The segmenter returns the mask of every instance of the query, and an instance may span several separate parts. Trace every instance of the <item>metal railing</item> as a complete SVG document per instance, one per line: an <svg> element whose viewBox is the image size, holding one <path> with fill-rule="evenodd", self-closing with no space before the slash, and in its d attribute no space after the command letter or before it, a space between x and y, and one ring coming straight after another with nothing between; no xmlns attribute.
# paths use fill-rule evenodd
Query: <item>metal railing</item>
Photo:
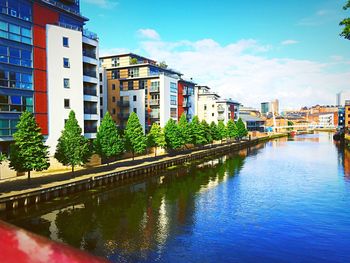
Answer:
<svg viewBox="0 0 350 263"><path fill-rule="evenodd" d="M97 92L96 88L90 88L84 87L84 95L97 96Z"/></svg>
<svg viewBox="0 0 350 263"><path fill-rule="evenodd" d="M159 99L151 99L149 104L152 106L155 106L160 104L160 103Z"/></svg>
<svg viewBox="0 0 350 263"><path fill-rule="evenodd" d="M83 36L84 36L86 37L94 40L98 40L98 38L97 34L86 29L84 29L83 32Z"/></svg>
<svg viewBox="0 0 350 263"><path fill-rule="evenodd" d="M117 101L117 106L122 107L129 107L130 106L130 102L128 101Z"/></svg>
<svg viewBox="0 0 350 263"><path fill-rule="evenodd" d="M41 1L57 7L62 9L66 11L80 16L81 15L79 11L73 9L59 2L52 0L43 0Z"/></svg>
<svg viewBox="0 0 350 263"><path fill-rule="evenodd" d="M90 50L83 50L83 56L89 57L95 59L96 59L96 51Z"/></svg>
<svg viewBox="0 0 350 263"><path fill-rule="evenodd" d="M159 86L155 87L154 86L152 87L151 85L150 90L150 92L159 92Z"/></svg>
<svg viewBox="0 0 350 263"><path fill-rule="evenodd" d="M94 70L83 70L83 75L95 78L97 77L96 71Z"/></svg>

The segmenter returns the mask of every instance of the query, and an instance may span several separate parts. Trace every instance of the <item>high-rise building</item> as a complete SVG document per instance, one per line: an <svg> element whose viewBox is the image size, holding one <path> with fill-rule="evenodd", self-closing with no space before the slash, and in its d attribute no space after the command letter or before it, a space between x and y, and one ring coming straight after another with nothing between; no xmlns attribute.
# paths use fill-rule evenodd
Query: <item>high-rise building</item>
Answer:
<svg viewBox="0 0 350 263"><path fill-rule="evenodd" d="M195 91L195 114L198 116L199 120L206 120L209 124L213 121L218 124L218 121L222 121L226 124L229 119L234 119L232 120L237 121L239 117L239 109L240 103L236 102L231 99L221 99L217 93L211 91L210 87L204 86L196 86Z"/></svg>
<svg viewBox="0 0 350 263"><path fill-rule="evenodd" d="M267 115L270 111L270 102L262 102L261 105L261 114L263 115Z"/></svg>
<svg viewBox="0 0 350 263"><path fill-rule="evenodd" d="M279 103L278 99L276 99L270 102L262 102L261 105L261 114L266 116L267 115L270 113L272 114L273 112L275 115L279 115Z"/></svg>
<svg viewBox="0 0 350 263"><path fill-rule="evenodd" d="M84 30L84 25L87 19L80 14L79 5L79 0L19 0L2 0L0 12L0 93L0 138L2 151L7 151L17 124L21 112L26 111L33 112L50 148L50 153L54 153L57 142L70 110L74 110L79 123L83 127L85 135L89 138L94 138L99 118L97 110L98 106L98 80L97 76L98 64L98 40L96 35Z"/></svg>
<svg viewBox="0 0 350 263"><path fill-rule="evenodd" d="M116 55L101 57L100 61L101 65L100 75L102 84L100 88L103 93L101 100L108 105L101 108L102 114L108 111L116 123L121 128L125 128L130 112L134 111L138 116L143 127L144 131L148 131L153 123L157 123L164 127L167 121L171 118L177 120L184 111L189 118L193 112L192 107L193 88L195 84L190 81L182 80L182 74L169 68L164 64L132 53Z"/></svg>
<svg viewBox="0 0 350 263"><path fill-rule="evenodd" d="M336 94L336 105L339 106L345 106L345 102L346 100L350 100L350 91L345 91L347 92L342 91Z"/></svg>

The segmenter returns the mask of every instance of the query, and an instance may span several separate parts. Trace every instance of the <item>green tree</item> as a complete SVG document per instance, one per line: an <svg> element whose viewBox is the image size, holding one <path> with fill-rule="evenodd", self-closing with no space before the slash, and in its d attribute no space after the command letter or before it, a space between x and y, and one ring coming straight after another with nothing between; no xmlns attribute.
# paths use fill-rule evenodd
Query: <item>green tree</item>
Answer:
<svg viewBox="0 0 350 263"><path fill-rule="evenodd" d="M109 165L109 160L111 157L120 155L124 150L124 146L122 138L119 134L115 124L112 118L108 112L107 112L103 118L99 127L96 138L94 141L94 146L95 150L102 158L106 158Z"/></svg>
<svg viewBox="0 0 350 263"><path fill-rule="evenodd" d="M346 39L350 40L350 18L346 18L342 20L339 25L344 27L341 33L340 32L340 36L344 37ZM348 10L346 9L350 8L350 0L346 1L348 2L343 7L344 10Z"/></svg>
<svg viewBox="0 0 350 263"><path fill-rule="evenodd" d="M227 134L228 138L232 139L233 138L235 139L239 137L238 135L238 131L237 127L235 123L231 118L227 123Z"/></svg>
<svg viewBox="0 0 350 263"><path fill-rule="evenodd" d="M151 127L150 131L147 136L148 138L148 145L149 147L160 147L162 148L166 146L165 135L162 129L157 123L153 123ZM157 149L155 148L155 157L157 154Z"/></svg>
<svg viewBox="0 0 350 263"><path fill-rule="evenodd" d="M127 123L126 127L124 131L125 137L126 148L132 152L133 159L134 161L135 153L140 154L144 152L147 146L147 140L145 135L144 134L143 129L141 125L138 117L136 113L132 112L129 117Z"/></svg>
<svg viewBox="0 0 350 263"><path fill-rule="evenodd" d="M220 136L217 125L216 124L213 120L210 125L210 130L211 136L213 140L220 140Z"/></svg>
<svg viewBox="0 0 350 263"><path fill-rule="evenodd" d="M186 144L191 143L191 129L190 125L187 120L186 117L187 116L183 113L180 118L179 123L178 121L178 126L180 130L182 136L183 144Z"/></svg>
<svg viewBox="0 0 350 263"><path fill-rule="evenodd" d="M44 143L44 138L39 127L36 122L33 114L26 111L21 114L17 127L16 125L17 131L13 134L14 142L11 146L10 153L10 167L15 170L19 172L27 172L28 176L28 179L30 179L30 171L39 171L46 170L50 166L49 162L48 153L48 147Z"/></svg>
<svg viewBox="0 0 350 263"><path fill-rule="evenodd" d="M221 140L221 141L227 137L227 129L223 121L219 121L217 126L218 132L219 137L218 135L219 140Z"/></svg>
<svg viewBox="0 0 350 263"><path fill-rule="evenodd" d="M241 118L239 118L236 124L238 132L238 138L240 139L248 135L248 130L247 130L243 121Z"/></svg>
<svg viewBox="0 0 350 263"><path fill-rule="evenodd" d="M211 143L213 142L213 138L211 134L211 130L209 124L203 119L201 122L201 129L203 129L206 141L206 143Z"/></svg>
<svg viewBox="0 0 350 263"><path fill-rule="evenodd" d="M178 126L174 120L170 118L167 122L164 128L165 139L166 143L166 147L169 149L174 149L174 150L182 147L183 145L183 141L181 132Z"/></svg>
<svg viewBox="0 0 350 263"><path fill-rule="evenodd" d="M1 152L0 153L0 164L1 166L2 162L6 160L7 158L7 156Z"/></svg>
<svg viewBox="0 0 350 263"><path fill-rule="evenodd" d="M88 140L82 134L82 130L78 123L73 110L70 110L69 117L65 124L64 128L58 141L56 148L55 157L58 161L64 165L71 166L73 176L75 166L82 165L88 162L92 154L91 148Z"/></svg>
<svg viewBox="0 0 350 263"><path fill-rule="evenodd" d="M191 126L192 136L192 143L195 145L202 145L206 143L207 142L205 134L205 131L199 121L198 116L194 116L190 125Z"/></svg>

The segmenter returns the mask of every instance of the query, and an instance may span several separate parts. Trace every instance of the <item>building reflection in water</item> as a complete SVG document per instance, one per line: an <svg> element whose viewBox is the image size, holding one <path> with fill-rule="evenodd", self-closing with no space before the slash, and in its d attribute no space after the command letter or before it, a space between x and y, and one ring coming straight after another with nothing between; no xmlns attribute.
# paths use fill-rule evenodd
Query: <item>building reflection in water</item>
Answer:
<svg viewBox="0 0 350 263"><path fill-rule="evenodd" d="M141 182L115 188L107 188L98 191L94 190L62 203L60 209L52 210L48 204L37 207L35 212L31 211L31 218L27 219L26 212L6 219L17 225L55 240L64 242L81 249L89 251L94 254L106 257L114 261L125 260L135 261L139 258L147 259L149 252L156 251L160 253L171 234L181 235L182 231L191 232L195 224L196 202L196 194L202 191L207 191L212 188L238 174L244 165L245 157L257 155L258 151L266 146L263 144L199 164L179 167Z"/></svg>
<svg viewBox="0 0 350 263"><path fill-rule="evenodd" d="M336 142L334 142L338 152L338 156L339 162L338 160L339 168L340 169L342 169L345 177L346 178L349 180L350 180L350 147L347 146L342 143Z"/></svg>

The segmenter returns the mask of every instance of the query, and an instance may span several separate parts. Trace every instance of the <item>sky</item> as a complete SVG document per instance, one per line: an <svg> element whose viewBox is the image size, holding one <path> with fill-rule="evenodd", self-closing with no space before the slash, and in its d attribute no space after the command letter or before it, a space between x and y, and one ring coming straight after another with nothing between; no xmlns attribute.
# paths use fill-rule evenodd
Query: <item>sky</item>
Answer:
<svg viewBox="0 0 350 263"><path fill-rule="evenodd" d="M248 1L240 0L215 1L209 0L146 1L114 0L81 0L81 13L90 19L86 25L88 29L98 34L100 41L100 55L110 55L127 52L133 52L160 61L165 61L170 67L183 73L185 78L192 79L200 85L206 85L223 97L231 98L240 102L245 106L260 108L261 102L279 99L281 110L298 109L303 106L310 106L318 104L327 105L334 105L337 92L350 90L350 42L340 37L341 28L338 23L345 17L350 17L350 11L342 10L345 0L252 0Z"/></svg>

